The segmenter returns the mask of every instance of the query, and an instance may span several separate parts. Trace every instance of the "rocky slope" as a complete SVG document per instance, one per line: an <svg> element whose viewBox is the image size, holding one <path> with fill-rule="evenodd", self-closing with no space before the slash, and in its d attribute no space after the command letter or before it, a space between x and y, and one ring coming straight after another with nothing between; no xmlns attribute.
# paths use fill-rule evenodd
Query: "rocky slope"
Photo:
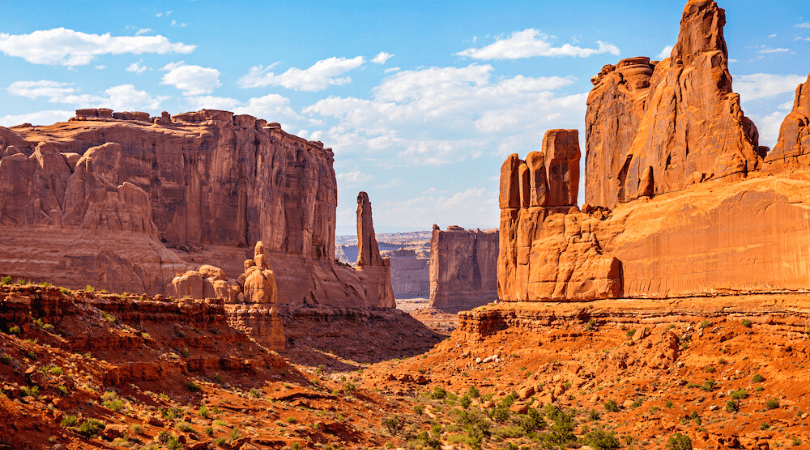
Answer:
<svg viewBox="0 0 810 450"><path fill-rule="evenodd" d="M293 304L329 302L336 305L382 305L380 298L369 298L364 286L385 283L378 273L358 273L334 263L334 238L337 190L331 149L283 132L278 125L249 116L211 110L152 118L144 113L119 113L103 110L80 110L71 121L44 127L0 128L0 227L8 238L0 248L3 273L77 288L88 284L116 291L160 293L176 274L202 262L220 267L233 279L242 272L241 262L252 256L247 249L260 240L266 244L270 266L277 270L280 302ZM119 235L128 242L126 246L119 245Z"/></svg>

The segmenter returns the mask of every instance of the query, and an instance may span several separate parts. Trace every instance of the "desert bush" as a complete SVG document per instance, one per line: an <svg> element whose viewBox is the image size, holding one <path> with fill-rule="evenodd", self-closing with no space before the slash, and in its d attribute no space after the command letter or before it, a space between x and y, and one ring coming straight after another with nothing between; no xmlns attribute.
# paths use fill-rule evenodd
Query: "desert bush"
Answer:
<svg viewBox="0 0 810 450"><path fill-rule="evenodd" d="M739 390L733 391L730 395L730 397L734 400L740 400L744 399L748 397L748 393L747 390L741 389L737 389Z"/></svg>
<svg viewBox="0 0 810 450"><path fill-rule="evenodd" d="M529 408L527 414L523 416L520 420L519 426L526 435L540 429L544 429L547 425L541 414L537 409L533 408Z"/></svg>
<svg viewBox="0 0 810 450"><path fill-rule="evenodd" d="M700 324L700 328L703 329L707 328L712 325L712 322L708 321L702 321Z"/></svg>
<svg viewBox="0 0 810 450"><path fill-rule="evenodd" d="M766 401L766 408L767 410L771 410L776 409L780 407L780 403L778 399L776 398L772 398Z"/></svg>
<svg viewBox="0 0 810 450"><path fill-rule="evenodd" d="M752 382L764 382L765 380L765 378L760 374L755 374L752 378Z"/></svg>
<svg viewBox="0 0 810 450"><path fill-rule="evenodd" d="M20 327L16 325L11 325L13 326L9 327L9 333L14 334L20 334L21 332L21 331Z"/></svg>
<svg viewBox="0 0 810 450"><path fill-rule="evenodd" d="M734 400L728 400L726 404L726 408L725 406L726 411L731 413L739 411L740 405L739 407L739 402L738 402Z"/></svg>
<svg viewBox="0 0 810 450"><path fill-rule="evenodd" d="M39 392L39 386L33 385L35 386L26 386L22 388L23 393L24 392L25 396L30 396L35 398L38 396Z"/></svg>
<svg viewBox="0 0 810 450"><path fill-rule="evenodd" d="M469 396L465 394L459 399L459 403L462 408L467 409L470 407L472 401L471 400Z"/></svg>
<svg viewBox="0 0 810 450"><path fill-rule="evenodd" d="M382 422L383 425L388 431L392 436L398 435L402 430L406 423L405 418L399 416L395 414L395 415L385 418Z"/></svg>
<svg viewBox="0 0 810 450"><path fill-rule="evenodd" d="M604 407L605 411L610 412L618 412L619 410L618 404L617 404L615 400L609 399L604 402Z"/></svg>
<svg viewBox="0 0 810 450"><path fill-rule="evenodd" d="M447 395L447 391L443 388L439 387L435 387L433 391L429 394L430 398L437 399L444 399Z"/></svg>
<svg viewBox="0 0 810 450"><path fill-rule="evenodd" d="M621 443L613 431L609 432L609 433L601 429L596 429L585 434L583 441L594 450L613 450L621 447Z"/></svg>
<svg viewBox="0 0 810 450"><path fill-rule="evenodd" d="M471 398L478 398L480 395L480 393L478 389L474 386L470 386L467 393Z"/></svg>
<svg viewBox="0 0 810 450"><path fill-rule="evenodd" d="M0 363L7 365L10 365L12 360L11 356L7 354L2 354L4 355L0 355Z"/></svg>
<svg viewBox="0 0 810 450"><path fill-rule="evenodd" d="M0 280L0 286L5 285L11 285L12 283L12 277L10 276L6 276L1 279Z"/></svg>
<svg viewBox="0 0 810 450"><path fill-rule="evenodd" d="M414 413L418 414L419 415L423 414L424 410L424 406L420 405L415 405L413 408Z"/></svg>
<svg viewBox="0 0 810 450"><path fill-rule="evenodd" d="M752 324L751 320L747 319L743 319L741 323L744 327L749 328L753 325Z"/></svg>
<svg viewBox="0 0 810 450"><path fill-rule="evenodd" d="M692 444L691 440L688 436L681 433L677 433L668 439L666 446L668 450L692 450Z"/></svg>
<svg viewBox="0 0 810 450"><path fill-rule="evenodd" d="M345 396L349 397L353 396L356 390L356 385L349 381L349 382L344 383L343 387L343 391Z"/></svg>
<svg viewBox="0 0 810 450"><path fill-rule="evenodd" d="M186 388L190 391L193 392L197 392L201 390L201 388L196 382L192 381L188 381L186 384Z"/></svg>
<svg viewBox="0 0 810 450"><path fill-rule="evenodd" d="M209 411L206 405L201 405L201 406L198 411L198 415L203 418L208 419L209 417Z"/></svg>
<svg viewBox="0 0 810 450"><path fill-rule="evenodd" d="M105 427L105 423L97 419L90 418L84 421L75 431L79 434L86 437L92 437L96 435Z"/></svg>
<svg viewBox="0 0 810 450"><path fill-rule="evenodd" d="M74 427L78 424L78 419L76 415L67 415L65 416L64 416L60 424L63 428L67 428Z"/></svg>

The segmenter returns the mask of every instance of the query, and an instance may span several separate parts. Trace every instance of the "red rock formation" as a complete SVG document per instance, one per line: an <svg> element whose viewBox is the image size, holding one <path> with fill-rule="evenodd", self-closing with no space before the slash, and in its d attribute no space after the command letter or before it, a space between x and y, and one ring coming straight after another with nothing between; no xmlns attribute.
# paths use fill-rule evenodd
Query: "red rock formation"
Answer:
<svg viewBox="0 0 810 450"><path fill-rule="evenodd" d="M379 298L379 306L396 308L395 298L391 282L390 269L390 260L380 256L373 225L371 204L367 193L359 192L357 199L358 206L357 210L358 256L356 267L357 272L371 275L371 282L365 287L372 298Z"/></svg>
<svg viewBox="0 0 810 450"><path fill-rule="evenodd" d="M455 226L449 226L446 231L442 231L434 224L430 255L430 306L436 308L455 308L470 309L497 299L497 279L498 233L494 231L468 230Z"/></svg>
<svg viewBox="0 0 810 450"><path fill-rule="evenodd" d="M777 144L764 160L769 164L777 166L783 165L808 167L808 163L806 155L810 153L810 75L808 81L797 88L793 108L782 123Z"/></svg>
<svg viewBox="0 0 810 450"><path fill-rule="evenodd" d="M280 126L249 116L209 110L147 120L143 113L120 113L96 109L79 111L70 122L42 127L0 128L0 225L5 235L24 236L25 248L50 247L50 252L22 251L12 258L5 249L22 247L11 241L0 247L0 257L7 257L3 272L77 288L89 284L115 291L161 292L176 274L205 262L221 267L233 279L244 270L237 262L246 259L244 248L263 240L280 286L279 301L285 303L325 302L342 306L391 304L369 295L363 284L385 285L372 270L362 274L342 270L334 264L334 236L337 193L332 150L281 131ZM92 245L55 245L78 235L80 244L92 240ZM122 249L117 240L125 232L130 246ZM46 227L48 235L34 231L34 227Z"/></svg>
<svg viewBox="0 0 810 450"><path fill-rule="evenodd" d="M761 157L756 126L741 112L739 95L732 92L732 79L727 66L728 55L723 33L726 13L712 0L690 0L684 9L679 38L670 57L654 65L639 57L622 61L616 69L608 66L593 80L595 86L589 97L587 120L586 203L613 208L618 203L641 197L643 173L650 171L655 182L652 191L656 194L682 190L699 174L701 179L714 179L732 176L744 176L761 165Z"/></svg>

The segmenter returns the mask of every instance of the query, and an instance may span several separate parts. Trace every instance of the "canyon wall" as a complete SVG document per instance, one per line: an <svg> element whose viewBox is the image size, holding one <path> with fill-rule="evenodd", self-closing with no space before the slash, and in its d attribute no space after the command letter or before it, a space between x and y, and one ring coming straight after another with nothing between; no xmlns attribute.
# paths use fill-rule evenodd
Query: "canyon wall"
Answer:
<svg viewBox="0 0 810 450"><path fill-rule="evenodd" d="M497 281L498 235L496 231L467 230L456 226L449 226L446 231L441 231L438 226L434 225L430 254L430 306L436 308L459 308L468 309L497 300Z"/></svg>
<svg viewBox="0 0 810 450"><path fill-rule="evenodd" d="M0 245L0 265L4 274L47 281L70 287L83 287L86 283L113 291L160 293L175 275L204 262L223 268L228 277L235 278L243 271L242 262L252 256L250 248L259 240L266 244L269 265L277 271L280 304L324 303L339 306L381 306L384 302L364 286L380 284L381 273L359 272L334 264L334 244L337 192L332 150L281 131L279 125L246 115L211 110L151 118L146 113L117 113L104 109L79 110L71 121L43 127L22 126L0 129L0 227L5 235L16 237Z"/></svg>
<svg viewBox="0 0 810 450"><path fill-rule="evenodd" d="M498 273L499 298L508 301L586 301L611 298L679 298L783 292L807 292L810 275L810 250L810 176L806 154L810 131L809 82L798 87L794 107L781 128L779 142L771 154L757 144L756 127L739 110L739 96L731 91L731 79L727 67L727 52L723 38L724 12L711 0L690 0L684 10L679 40L669 59L653 64L646 58L633 58L605 68L595 79L588 105L585 203L580 210L574 202L544 201L539 192L554 192L572 184L539 171L538 154L530 153L523 162L516 154L507 158L501 170L501 216ZM563 152L575 155L572 141L569 149Z"/></svg>

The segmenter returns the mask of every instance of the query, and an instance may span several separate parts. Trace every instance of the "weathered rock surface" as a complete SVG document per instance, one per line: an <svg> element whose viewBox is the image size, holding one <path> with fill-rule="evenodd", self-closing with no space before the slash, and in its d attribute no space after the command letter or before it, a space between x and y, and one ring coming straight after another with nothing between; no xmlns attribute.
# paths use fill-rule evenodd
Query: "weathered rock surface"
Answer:
<svg viewBox="0 0 810 450"><path fill-rule="evenodd" d="M41 127L0 128L0 227L5 235L25 236L26 245L50 247L50 252L20 252L4 260L2 273L35 279L44 273L38 266L71 267L74 272L50 273L38 279L77 288L89 283L114 291L160 293L175 275L207 262L223 269L228 277L235 278L243 271L235 262L246 258L244 249L261 240L266 243L268 263L285 269L278 275L280 303L320 303L349 306L391 304L373 297L380 289L366 289L363 284L384 285L373 270L360 274L335 266L334 253L336 190L332 150L281 131L279 126L250 116L210 110L151 119L143 113L116 113L102 109L80 110L70 122ZM91 245L54 246L61 238L52 243L34 227L44 227L55 235L74 235L84 229L97 238ZM123 232L140 235L131 248L121 248L114 237ZM11 255L8 248L20 249L21 244L7 241L0 247L0 254ZM128 267L135 275L121 274L115 267ZM102 262L110 260L113 270L107 270ZM154 254L146 259L137 259L145 253Z"/></svg>
<svg viewBox="0 0 810 450"><path fill-rule="evenodd" d="M797 87L793 108L781 125L778 141L774 148L764 160L774 166L797 166L808 167L807 155L810 151L810 75L807 81Z"/></svg>
<svg viewBox="0 0 810 450"><path fill-rule="evenodd" d="M621 61L617 67L607 66L592 81L596 85L589 96L587 119L586 203L611 208L620 203L640 197L650 186L641 182L645 173L651 173L647 180L654 180L653 193L658 194L682 190L693 181L696 173L704 180L734 176L741 177L760 167L765 149L759 148L757 128L741 111L739 95L732 92L732 79L728 69L728 54L723 34L726 13L712 0L690 0L684 9L679 38L669 58L655 64L642 57Z"/></svg>
<svg viewBox="0 0 810 450"><path fill-rule="evenodd" d="M461 308L468 309L497 300L497 281L498 235L496 231L469 230L456 226L449 226L446 231L442 231L435 224L431 241L430 262L430 306L434 308Z"/></svg>
<svg viewBox="0 0 810 450"><path fill-rule="evenodd" d="M359 192L357 199L358 206L356 211L357 217L358 243L358 257L356 267L358 273L367 277L368 281L364 286L367 297L379 299L379 306L396 308L396 301L391 283L390 268L390 260L381 257L375 236L373 225L371 204L367 193Z"/></svg>
<svg viewBox="0 0 810 450"><path fill-rule="evenodd" d="M400 249L396 250L390 250L381 252L382 255L390 260L391 278L393 291L396 298L428 298L430 295L430 261L429 252L418 252L414 249Z"/></svg>

